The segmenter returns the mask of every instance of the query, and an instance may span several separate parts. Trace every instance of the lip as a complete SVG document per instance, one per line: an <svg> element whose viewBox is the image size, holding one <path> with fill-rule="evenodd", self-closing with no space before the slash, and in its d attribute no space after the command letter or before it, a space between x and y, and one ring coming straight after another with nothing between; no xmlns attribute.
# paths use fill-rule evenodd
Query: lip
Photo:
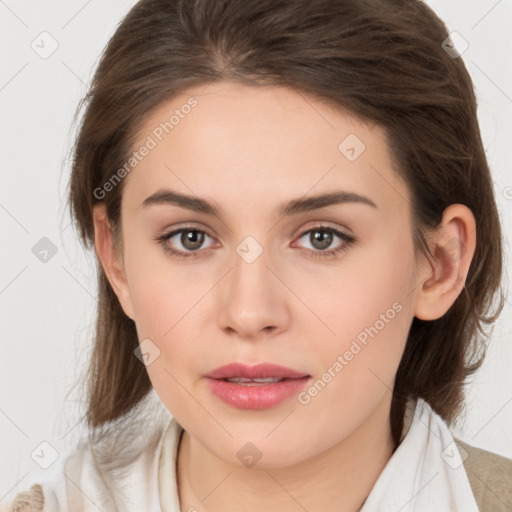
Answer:
<svg viewBox="0 0 512 512"><path fill-rule="evenodd" d="M248 365L241 363L234 362L217 368L204 376L213 379L227 379L235 377L258 378L267 378L271 377L280 378L300 378L308 376L308 374L279 365L271 363L262 363L254 365Z"/></svg>
<svg viewBox="0 0 512 512"><path fill-rule="evenodd" d="M210 391L225 403L237 408L259 410L274 407L296 394L306 386L311 376L305 373L282 366L270 363L263 363L251 366L240 363L232 363L227 365L220 367L205 375ZM234 377L243 377L251 379L266 378L272 378L286 379L278 382L266 384L243 384L235 382L229 382L225 380Z"/></svg>

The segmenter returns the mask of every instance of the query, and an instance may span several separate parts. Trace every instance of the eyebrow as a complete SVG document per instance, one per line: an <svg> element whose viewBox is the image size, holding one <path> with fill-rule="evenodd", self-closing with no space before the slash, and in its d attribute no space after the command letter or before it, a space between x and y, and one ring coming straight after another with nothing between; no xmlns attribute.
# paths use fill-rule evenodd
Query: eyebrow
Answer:
<svg viewBox="0 0 512 512"><path fill-rule="evenodd" d="M280 216L288 216L311 211L337 204L352 203L358 203L367 205L372 207L378 209L376 205L372 200L365 196L351 192L343 191L335 191L305 198L294 199L280 206L278 212ZM222 218L223 212L221 207L202 198L184 194L168 189L160 189L142 202L142 207L148 207L152 205L173 205L196 212L215 216Z"/></svg>

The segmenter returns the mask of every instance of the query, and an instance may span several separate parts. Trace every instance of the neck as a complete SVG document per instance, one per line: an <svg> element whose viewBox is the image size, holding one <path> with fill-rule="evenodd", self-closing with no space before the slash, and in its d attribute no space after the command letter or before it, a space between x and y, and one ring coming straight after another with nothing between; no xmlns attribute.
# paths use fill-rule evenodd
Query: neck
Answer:
<svg viewBox="0 0 512 512"><path fill-rule="evenodd" d="M185 431L182 437L177 458L177 472L180 507L182 511L211 512L215 511L229 512L243 510L247 512L275 509L285 512L303 510L310 512L334 510L338 512L356 512L360 509L395 449L391 433L389 417L390 401L387 395L366 420L349 436L327 450L292 466L268 469L239 467L228 463L214 454Z"/></svg>

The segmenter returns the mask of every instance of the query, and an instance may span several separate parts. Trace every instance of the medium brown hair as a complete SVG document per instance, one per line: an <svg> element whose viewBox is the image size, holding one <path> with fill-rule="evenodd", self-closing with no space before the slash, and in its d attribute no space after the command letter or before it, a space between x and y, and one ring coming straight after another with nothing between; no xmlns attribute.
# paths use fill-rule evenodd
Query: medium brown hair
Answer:
<svg viewBox="0 0 512 512"><path fill-rule="evenodd" d="M503 307L502 274L502 234L490 176L477 119L477 107L472 82L461 57L450 56L441 45L450 36L444 24L430 8L419 0L141 0L129 11L104 50L88 93L82 100L76 113L84 112L73 150L73 164L70 182L70 209L83 244L88 248L94 244L93 205L103 200L115 234L119 231L123 181L99 200L94 194L128 159L142 121L155 107L193 85L226 79L255 86L273 85L286 86L305 94L320 98L384 129L397 174L405 180L412 196L413 238L417 253L430 254L425 236L439 225L445 207L457 202L471 208L476 220L477 245L463 291L443 317L430 322L414 318L396 377L391 412L391 429L396 444L400 435L406 398L423 397L445 420L454 421L463 409L465 380L482 364L489 333L483 327L492 325ZM152 388L145 366L133 355L138 341L134 322L125 315L98 261L99 300L94 345L88 373L87 425L95 428L127 415ZM492 309L499 291L498 304Z"/></svg>

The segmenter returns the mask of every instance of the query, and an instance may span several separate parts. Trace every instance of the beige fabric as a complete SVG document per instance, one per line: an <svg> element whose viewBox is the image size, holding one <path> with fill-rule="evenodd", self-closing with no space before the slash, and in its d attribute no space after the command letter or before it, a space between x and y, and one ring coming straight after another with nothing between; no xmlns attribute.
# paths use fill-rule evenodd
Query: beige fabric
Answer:
<svg viewBox="0 0 512 512"><path fill-rule="evenodd" d="M11 506L11 512L39 512L43 511L44 503L44 498L42 489L40 485L34 483L29 491L18 493L15 498Z"/></svg>
<svg viewBox="0 0 512 512"><path fill-rule="evenodd" d="M459 439L455 438L472 490L480 510L480 512L512 512L512 460L494 453L468 444Z"/></svg>

